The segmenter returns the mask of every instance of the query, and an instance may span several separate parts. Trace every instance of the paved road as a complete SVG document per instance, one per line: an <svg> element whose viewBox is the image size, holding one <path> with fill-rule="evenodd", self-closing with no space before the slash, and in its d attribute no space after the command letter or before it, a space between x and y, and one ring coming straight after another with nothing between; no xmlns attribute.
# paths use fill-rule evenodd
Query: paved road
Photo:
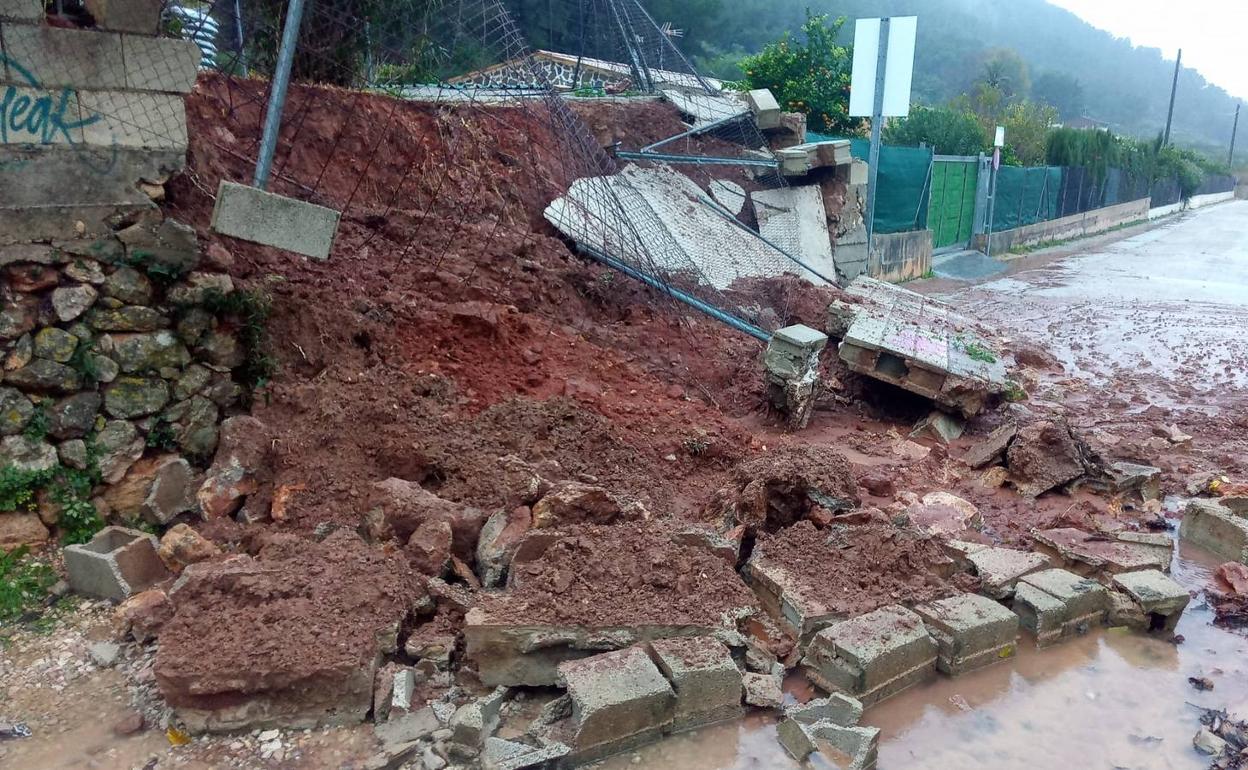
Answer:
<svg viewBox="0 0 1248 770"><path fill-rule="evenodd" d="M1036 255L1023 262L1037 265L941 295L973 316L997 324L1004 332L1040 342L1058 356L1069 372L1098 385L1115 387L1128 395L1142 393L1150 403L1168 407L1196 407L1206 412L1228 407L1227 397L1242 395L1248 385L1248 201L1236 201L1189 213L1139 234L1068 256Z"/></svg>

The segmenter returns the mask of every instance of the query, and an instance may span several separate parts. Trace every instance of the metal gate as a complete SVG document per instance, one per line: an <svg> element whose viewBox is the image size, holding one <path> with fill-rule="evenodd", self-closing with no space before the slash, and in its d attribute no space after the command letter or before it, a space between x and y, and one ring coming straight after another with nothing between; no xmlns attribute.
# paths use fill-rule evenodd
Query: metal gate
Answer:
<svg viewBox="0 0 1248 770"><path fill-rule="evenodd" d="M933 246L937 249L949 247L962 248L969 244L973 232L979 165L979 158L972 156L952 156L936 155L933 159L928 217L928 227L933 233Z"/></svg>

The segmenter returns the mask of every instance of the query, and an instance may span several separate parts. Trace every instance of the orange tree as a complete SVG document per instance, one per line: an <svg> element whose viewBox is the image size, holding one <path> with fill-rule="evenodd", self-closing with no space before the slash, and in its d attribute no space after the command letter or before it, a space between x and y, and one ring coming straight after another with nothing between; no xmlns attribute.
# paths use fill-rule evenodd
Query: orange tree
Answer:
<svg viewBox="0 0 1248 770"><path fill-rule="evenodd" d="M812 131L841 135L860 134L863 120L848 116L848 109L852 64L852 47L837 44L838 35L845 21L843 17L830 22L828 15L813 15L807 11L807 18L801 29L804 41L786 32L781 39L766 46L761 53L744 58L739 66L745 74L743 85L751 89L769 89L784 110L806 113L808 126Z"/></svg>

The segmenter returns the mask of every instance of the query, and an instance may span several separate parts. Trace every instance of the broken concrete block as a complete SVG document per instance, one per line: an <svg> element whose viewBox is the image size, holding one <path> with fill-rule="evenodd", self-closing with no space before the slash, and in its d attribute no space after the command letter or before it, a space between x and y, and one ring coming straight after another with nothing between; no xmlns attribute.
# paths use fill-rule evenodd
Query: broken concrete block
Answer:
<svg viewBox="0 0 1248 770"><path fill-rule="evenodd" d="M676 698L671 731L682 731L741 716L742 676L726 646L712 637L692 637L694 638L658 640L649 644L652 658L674 689Z"/></svg>
<svg viewBox="0 0 1248 770"><path fill-rule="evenodd" d="M421 709L375 725L374 732L387 754L394 755L400 753L404 748L416 745L420 741L429 737L443 726L430 706Z"/></svg>
<svg viewBox="0 0 1248 770"><path fill-rule="evenodd" d="M506 699L508 692L506 687L498 687L491 694L460 707L449 721L452 732L451 742L478 752L487 739L497 729L501 708Z"/></svg>
<svg viewBox="0 0 1248 770"><path fill-rule="evenodd" d="M103 529L86 544L68 546L64 549L65 565L71 587L80 594L119 601L146 589L171 576L157 552L158 543L154 536L135 530L111 525Z"/></svg>
<svg viewBox="0 0 1248 770"><path fill-rule="evenodd" d="M795 185L788 187L750 192L750 196L761 235L787 253L801 261L805 267L794 267L798 275L816 285L825 285L835 277L835 265L822 189L817 185ZM791 150L782 150L781 158Z"/></svg>
<svg viewBox="0 0 1248 770"><path fill-rule="evenodd" d="M640 746L657 739L673 723L676 695L668 681L641 647L632 647L580 660L559 665L559 674L572 700L571 741L577 762L586 762Z"/></svg>
<svg viewBox="0 0 1248 770"><path fill-rule="evenodd" d="M1175 629L1184 609L1190 601L1190 595L1183 587L1159 570L1144 570L1114 575L1113 583L1115 587L1128 595L1147 617L1149 630L1171 632Z"/></svg>
<svg viewBox="0 0 1248 770"><path fill-rule="evenodd" d="M941 491L926 494L922 500L906 507L905 514L911 526L931 534L942 535L953 535L969 529L980 529L983 525L983 518L978 508L968 501L950 493Z"/></svg>
<svg viewBox="0 0 1248 770"><path fill-rule="evenodd" d="M1036 635L1038 644L1044 646L1070 636L1084 633L1091 628L1104 623L1109 607L1108 591L1098 583L1062 569L1049 569L1022 577L1016 587L1013 609L1019 616L1022 624Z"/></svg>
<svg viewBox="0 0 1248 770"><path fill-rule="evenodd" d="M1180 537L1210 551L1223 558L1248 565L1248 518L1237 515L1228 507L1213 501L1196 499L1188 503L1180 528Z"/></svg>
<svg viewBox="0 0 1248 770"><path fill-rule="evenodd" d="M1017 581L1025 575L1051 567L1049 556L1042 554L998 547L984 547L968 552L967 557L981 580L981 590L985 595L997 599L1004 599L1013 594Z"/></svg>
<svg viewBox="0 0 1248 770"><path fill-rule="evenodd" d="M781 109L773 94L767 89L756 89L748 92L746 96L747 105L754 116L758 128L764 130L778 128L781 124Z"/></svg>
<svg viewBox="0 0 1248 770"><path fill-rule="evenodd" d="M770 709L779 708L783 702L783 694L780 683L780 677L769 673L763 674L750 672L743 675L744 697L745 703L759 708Z"/></svg>
<svg viewBox="0 0 1248 770"><path fill-rule="evenodd" d="M1068 426L1060 421L1032 423L1020 429L1007 450L1007 464L1010 470L1010 480L1023 496L1034 498L1045 492L1066 484L1084 475L1085 471L1083 452Z"/></svg>
<svg viewBox="0 0 1248 770"><path fill-rule="evenodd" d="M224 180L220 183L210 225L216 233L287 250L319 260L328 259L332 247L340 216L338 211Z"/></svg>
<svg viewBox="0 0 1248 770"><path fill-rule="evenodd" d="M1019 620L1017 615L995 601L986 597L972 594L964 594L915 607L915 612L922 618L929 632L938 643L938 669L944 673L956 676L1013 656L1016 652Z"/></svg>
<svg viewBox="0 0 1248 770"><path fill-rule="evenodd" d="M996 428L983 439L970 447L963 456L963 460L970 468L978 468L988 464L1002 456L1017 433L1017 427L1012 423L1007 423Z"/></svg>
<svg viewBox="0 0 1248 770"><path fill-rule="evenodd" d="M1131 491L1137 493L1143 501L1156 500L1161 499L1161 470L1157 467L1125 462L1114 462L1107 467L1107 472L1112 491L1121 493Z"/></svg>
<svg viewBox="0 0 1248 770"><path fill-rule="evenodd" d="M764 357L765 381L769 401L773 407L786 414L789 427L796 430L807 426L813 410L818 381L819 356L828 341L827 335L803 325L799 324L778 330L771 337Z"/></svg>
<svg viewBox="0 0 1248 770"><path fill-rule="evenodd" d="M924 437L933 439L943 444L947 444L961 436L965 429L965 421L941 411L935 410L916 424L909 435L911 439Z"/></svg>
<svg viewBox="0 0 1248 770"><path fill-rule="evenodd" d="M491 737L486 742L481 757L482 770L523 770L527 768L550 767L557 761L571 752L570 746L557 742L549 743L543 746L535 746L520 742Z"/></svg>
<svg viewBox="0 0 1248 770"><path fill-rule="evenodd" d="M866 161L858 159L853 159L850 164L848 173L847 184L852 186L861 185L867 185L869 180L869 165Z"/></svg>
<svg viewBox="0 0 1248 770"><path fill-rule="evenodd" d="M1146 540L1142 542L1127 540L1107 540L1103 535L1095 535L1073 528L1057 528L1032 533L1039 550L1049 554L1062 566L1085 574L1130 572L1145 569L1169 570L1172 554L1172 541L1163 534L1159 540Z"/></svg>
<svg viewBox="0 0 1248 770"><path fill-rule="evenodd" d="M977 414L994 394L1004 392L1007 384L1002 356L988 339L972 331L977 326L969 319L960 317L945 304L906 289L865 276L858 276L845 290L860 301L842 308L850 317L839 350L839 356L853 371L906 389L970 416Z"/></svg>
<svg viewBox="0 0 1248 770"><path fill-rule="evenodd" d="M835 758L835 766L852 770L874 770L877 761L879 728L850 725L840 725L827 720L805 723L792 719L785 719L777 725L777 738L788 753L800 762L820 750L820 743L826 744L841 755Z"/></svg>
<svg viewBox="0 0 1248 770"><path fill-rule="evenodd" d="M846 727L858 724L862 716L864 708L861 702L842 693L834 693L824 698L814 699L803 704L789 706L784 709L786 717L805 724L827 721Z"/></svg>
<svg viewBox="0 0 1248 770"><path fill-rule="evenodd" d="M901 606L891 605L853 619L840 622L816 634L802 662L814 682L826 690L847 692L869 706L936 675L937 647L919 616Z"/></svg>
<svg viewBox="0 0 1248 770"><path fill-rule="evenodd" d="M803 176L813 170L817 165L817 157L814 151L807 146L797 146L778 150L774 154L780 162L781 173L786 176Z"/></svg>

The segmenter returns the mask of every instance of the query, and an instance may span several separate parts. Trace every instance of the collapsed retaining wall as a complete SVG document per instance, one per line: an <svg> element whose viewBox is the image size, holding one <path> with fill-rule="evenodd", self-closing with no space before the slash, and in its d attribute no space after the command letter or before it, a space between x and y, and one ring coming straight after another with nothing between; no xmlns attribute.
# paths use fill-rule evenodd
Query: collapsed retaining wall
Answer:
<svg viewBox="0 0 1248 770"><path fill-rule="evenodd" d="M1098 234L1119 226L1148 218L1151 198L1144 199L1093 210L1082 213L1012 229L991 233L992 252L1003 253L1015 248L1056 241L1063 241ZM988 234L978 234L973 237L972 248L981 251L987 251Z"/></svg>
<svg viewBox="0 0 1248 770"><path fill-rule="evenodd" d="M933 241L933 234L931 230L919 230L908 232L873 235L872 249L866 271L868 276L884 281L899 282L920 278L932 269Z"/></svg>

